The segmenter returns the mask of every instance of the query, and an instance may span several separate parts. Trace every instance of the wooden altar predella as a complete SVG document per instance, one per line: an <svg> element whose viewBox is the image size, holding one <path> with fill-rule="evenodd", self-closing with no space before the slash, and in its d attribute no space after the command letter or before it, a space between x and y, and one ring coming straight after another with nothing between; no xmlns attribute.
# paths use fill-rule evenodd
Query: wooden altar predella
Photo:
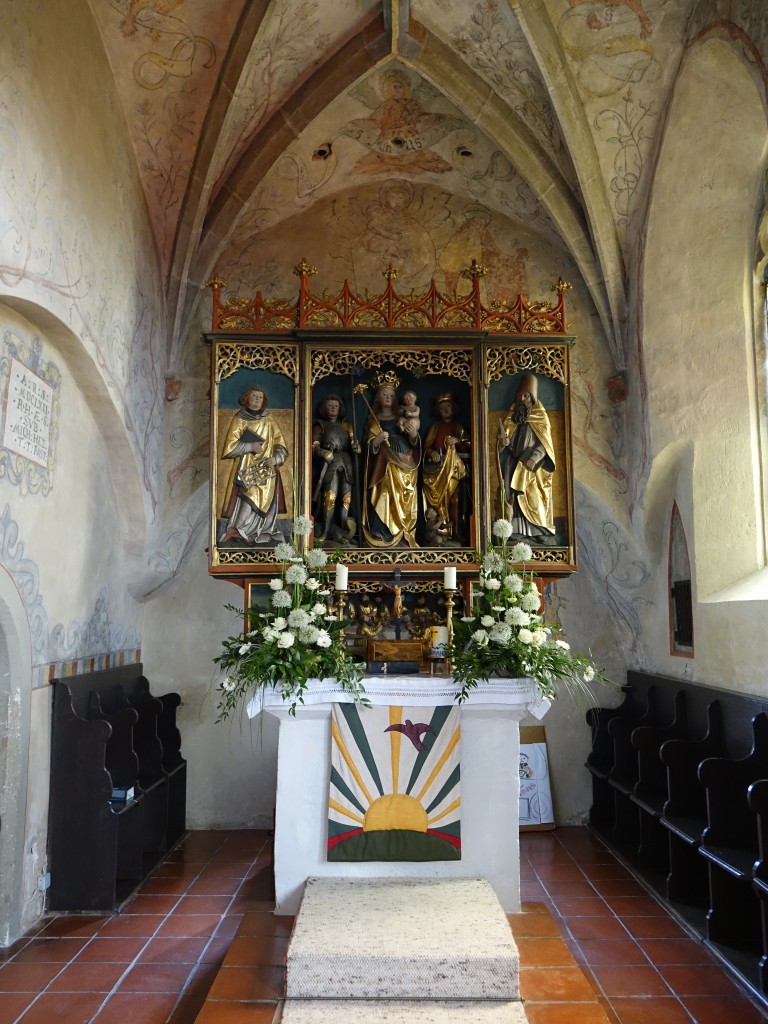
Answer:
<svg viewBox="0 0 768 1024"><path fill-rule="evenodd" d="M575 339L567 333L564 281L554 283L555 302L531 302L521 296L486 307L481 300L482 268L473 260L463 273L469 288L467 295L442 295L434 284L421 295L396 292L397 268L385 270L386 286L380 295L355 295L348 282L335 294L311 292L310 279L317 270L303 261L294 269L300 281L297 300L226 297L224 281L212 280L212 331L205 336L211 347L212 403L210 573L248 586L256 604L260 581L275 573L274 543L289 536L297 513L313 517L315 538L348 566L352 586L384 579L436 581L445 564L456 565L459 582L478 574L478 555L491 537L492 522L506 515L501 451L509 414L523 379L532 380L550 424L553 470L549 475L550 529L544 538L530 538L538 577L565 576L576 569L570 417L569 351ZM372 441L366 433L377 391L385 383L395 391L396 413L415 422L408 486L416 488L414 528L376 534L376 512L368 501L371 486L365 457ZM234 443L244 430L249 388L262 393L253 403L268 408L269 433L247 480L261 509L273 500L273 520L256 527L233 515L236 486ZM457 436L453 495L450 510L431 500L434 433L447 420L446 431ZM330 458L329 449L347 447L346 454Z"/></svg>

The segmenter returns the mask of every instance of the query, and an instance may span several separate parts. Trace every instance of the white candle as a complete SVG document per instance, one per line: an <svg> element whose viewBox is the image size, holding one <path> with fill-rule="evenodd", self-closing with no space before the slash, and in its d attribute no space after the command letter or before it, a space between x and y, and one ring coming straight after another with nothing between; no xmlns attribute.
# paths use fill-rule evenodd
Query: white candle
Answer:
<svg viewBox="0 0 768 1024"><path fill-rule="evenodd" d="M335 582L335 587L336 591L346 591L348 586L348 568L339 562L336 567Z"/></svg>
<svg viewBox="0 0 768 1024"><path fill-rule="evenodd" d="M457 586L457 571L455 566L444 566L444 589L449 590L456 590Z"/></svg>

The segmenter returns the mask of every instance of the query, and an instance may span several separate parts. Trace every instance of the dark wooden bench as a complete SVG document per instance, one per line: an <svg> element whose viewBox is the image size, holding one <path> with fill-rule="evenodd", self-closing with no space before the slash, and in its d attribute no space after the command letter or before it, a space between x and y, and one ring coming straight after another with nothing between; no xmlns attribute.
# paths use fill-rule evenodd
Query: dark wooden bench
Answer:
<svg viewBox="0 0 768 1024"><path fill-rule="evenodd" d="M593 748L586 764L594 782L590 825L623 860L678 916L732 966L759 996L768 996L768 865L764 859L768 851L768 770L768 702L760 698L650 673L628 672L624 703L613 709L591 709L586 717L593 730Z"/></svg>
<svg viewBox="0 0 768 1024"><path fill-rule="evenodd" d="M49 827L51 884L48 895L48 910L112 910L120 905L159 859L184 834L186 811L186 762L181 753L181 738L175 723L178 694L153 697L141 663L54 680ZM119 799L116 791L121 788L131 795Z"/></svg>

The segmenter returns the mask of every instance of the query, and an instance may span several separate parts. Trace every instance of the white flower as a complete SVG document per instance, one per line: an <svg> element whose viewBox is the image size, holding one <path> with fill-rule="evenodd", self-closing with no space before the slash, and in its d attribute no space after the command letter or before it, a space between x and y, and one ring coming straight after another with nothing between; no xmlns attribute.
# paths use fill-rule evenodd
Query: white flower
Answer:
<svg viewBox="0 0 768 1024"><path fill-rule="evenodd" d="M278 591L283 589L283 583L282 579L278 578L272 578L269 582L269 587L274 591Z"/></svg>
<svg viewBox="0 0 768 1024"><path fill-rule="evenodd" d="M263 631L263 637L265 641L270 642L275 640L280 636L280 631L272 627L267 626Z"/></svg>
<svg viewBox="0 0 768 1024"><path fill-rule="evenodd" d="M493 523L492 530L493 535L504 541L510 537L513 531L511 523L505 519L498 519Z"/></svg>
<svg viewBox="0 0 768 1024"><path fill-rule="evenodd" d="M541 629L537 629L533 631L533 641L532 641L535 646L540 646L546 642L547 636L545 630Z"/></svg>
<svg viewBox="0 0 768 1024"><path fill-rule="evenodd" d="M537 611L540 606L540 596L537 590L536 592L529 592L523 595L521 599L521 606L528 611L533 612Z"/></svg>
<svg viewBox="0 0 768 1024"><path fill-rule="evenodd" d="M518 607L514 607L507 610L505 617L506 622L513 626L528 626L530 622L530 618L529 614Z"/></svg>
<svg viewBox="0 0 768 1024"><path fill-rule="evenodd" d="M326 597L330 595L331 591L329 589L325 588L318 591L318 596Z"/></svg>
<svg viewBox="0 0 768 1024"><path fill-rule="evenodd" d="M555 639L555 645L565 650L570 650L570 644L562 639Z"/></svg>
<svg viewBox="0 0 768 1024"><path fill-rule="evenodd" d="M483 629L478 629L473 633L472 638L473 642L480 646L487 646L489 641L488 633Z"/></svg>
<svg viewBox="0 0 768 1024"><path fill-rule="evenodd" d="M319 632L318 628L311 624L299 628L299 639L304 643L308 645L315 643Z"/></svg>
<svg viewBox="0 0 768 1024"><path fill-rule="evenodd" d="M304 565L300 564L293 564L285 571L285 581L290 584L302 584L306 582L307 578L307 571Z"/></svg>
<svg viewBox="0 0 768 1024"><path fill-rule="evenodd" d="M254 645L250 643L246 643L241 645L239 649L239 655L243 655L249 652Z"/></svg>
<svg viewBox="0 0 768 1024"><path fill-rule="evenodd" d="M308 578L305 584L307 590L312 591L319 589L320 585L320 581L313 577Z"/></svg>
<svg viewBox="0 0 768 1024"><path fill-rule="evenodd" d="M300 515L295 518L293 526L293 533L297 536L308 536L312 531L313 527L311 519L305 515Z"/></svg>
<svg viewBox="0 0 768 1024"><path fill-rule="evenodd" d="M485 586L487 590L492 591L496 591L501 589L501 583L498 579L490 577L485 580Z"/></svg>
<svg viewBox="0 0 768 1024"><path fill-rule="evenodd" d="M292 602L291 594L285 590L281 590L274 593L272 599L272 605L276 608L286 608L291 606Z"/></svg>
<svg viewBox="0 0 768 1024"><path fill-rule="evenodd" d="M483 558L482 564L483 570L486 574L499 571L503 568L503 561L500 555L494 552L487 552Z"/></svg>
<svg viewBox="0 0 768 1024"><path fill-rule="evenodd" d="M278 647L284 649L291 647L294 643L295 637L293 633L287 630L280 633L278 639Z"/></svg>
<svg viewBox="0 0 768 1024"><path fill-rule="evenodd" d="M328 562L328 553L321 548L312 548L307 554L307 563L310 568L315 569L324 567Z"/></svg>
<svg viewBox="0 0 768 1024"><path fill-rule="evenodd" d="M323 648L331 647L332 638L329 632L324 629L318 629L315 641L316 645Z"/></svg>
<svg viewBox="0 0 768 1024"><path fill-rule="evenodd" d="M278 631L282 630L286 628L288 623L286 618L281 616L277 616L274 620L272 624L272 628Z"/></svg>
<svg viewBox="0 0 768 1024"><path fill-rule="evenodd" d="M516 594L521 592L523 588L523 579L517 574L513 573L504 577L503 583L506 589L512 594Z"/></svg>
<svg viewBox="0 0 768 1024"><path fill-rule="evenodd" d="M519 542L514 545L510 551L510 560L514 563L531 561L533 553L532 549L527 543Z"/></svg>
<svg viewBox="0 0 768 1024"><path fill-rule="evenodd" d="M475 616L464 616L460 618L462 622L469 623L475 621Z"/></svg>
<svg viewBox="0 0 768 1024"><path fill-rule="evenodd" d="M293 629L302 628L310 624L310 615L302 608L292 609L288 616L288 625Z"/></svg>
<svg viewBox="0 0 768 1024"><path fill-rule="evenodd" d="M311 606L310 613L315 617L321 616L326 617L327 608L325 604L320 602L318 602ZM330 616L330 619L333 620L334 616Z"/></svg>
<svg viewBox="0 0 768 1024"><path fill-rule="evenodd" d="M588 683L594 679L595 675L595 670L592 665L588 665L584 672L584 681Z"/></svg>
<svg viewBox="0 0 768 1024"><path fill-rule="evenodd" d="M221 683L221 687L224 691L229 692L233 691L235 689L236 685L235 681L228 676L223 679Z"/></svg>
<svg viewBox="0 0 768 1024"><path fill-rule="evenodd" d="M485 615L481 616L480 622L482 626L487 628L493 626L496 621L492 615Z"/></svg>
<svg viewBox="0 0 768 1024"><path fill-rule="evenodd" d="M507 623L496 623L490 631L490 639L495 642L505 644L509 643L512 637L512 629Z"/></svg>
<svg viewBox="0 0 768 1024"><path fill-rule="evenodd" d="M295 554L295 550L291 544L284 541L275 545L274 553L276 558L281 561L286 561L291 559Z"/></svg>
<svg viewBox="0 0 768 1024"><path fill-rule="evenodd" d="M521 643L526 644L531 644L533 641L533 633L529 629L525 628L521 628L518 633L518 639Z"/></svg>

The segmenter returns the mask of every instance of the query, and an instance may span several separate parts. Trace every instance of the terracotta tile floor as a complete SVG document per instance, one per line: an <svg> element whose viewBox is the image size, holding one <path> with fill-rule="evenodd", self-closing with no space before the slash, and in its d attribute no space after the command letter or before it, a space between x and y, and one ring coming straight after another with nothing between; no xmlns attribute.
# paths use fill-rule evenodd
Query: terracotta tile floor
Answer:
<svg viewBox="0 0 768 1024"><path fill-rule="evenodd" d="M284 958L293 919L273 916L269 836L259 831L191 832L142 886L131 902L116 916L59 915L49 918L0 958L0 1024L89 1024L278 1024L284 980ZM585 828L567 828L521 836L521 880L524 911L509 918L521 955L521 992L530 1024L768 1024L768 1014L760 1011L700 943L690 938Z"/></svg>

